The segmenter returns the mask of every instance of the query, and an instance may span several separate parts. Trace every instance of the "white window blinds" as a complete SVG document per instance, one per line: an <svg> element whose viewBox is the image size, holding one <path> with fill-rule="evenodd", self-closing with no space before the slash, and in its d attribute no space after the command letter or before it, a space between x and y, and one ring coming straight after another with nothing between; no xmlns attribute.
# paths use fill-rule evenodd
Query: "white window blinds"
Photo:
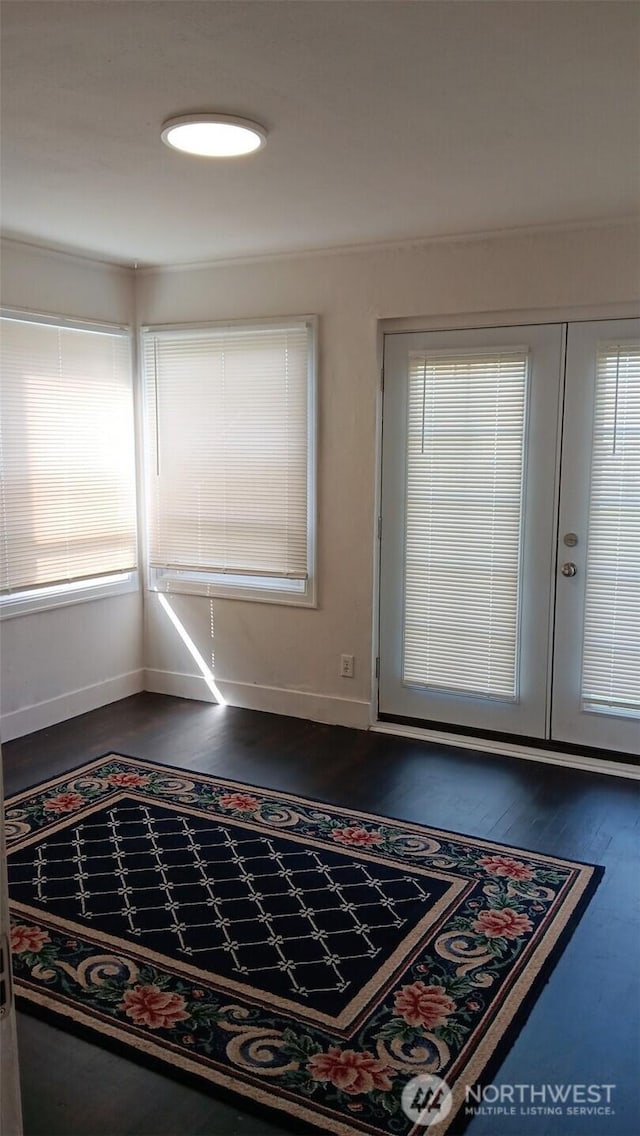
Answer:
<svg viewBox="0 0 640 1136"><path fill-rule="evenodd" d="M583 706L588 709L640 714L640 342L599 344L597 359L588 532L582 686Z"/></svg>
<svg viewBox="0 0 640 1136"><path fill-rule="evenodd" d="M526 347L502 350L416 354L410 359L406 488L405 607L403 666L403 683L511 700L517 699L518 625L523 489L523 467L528 356Z"/></svg>
<svg viewBox="0 0 640 1136"><path fill-rule="evenodd" d="M309 369L311 329L303 322L282 326L236 326L197 331L147 330L144 335L147 420L147 480L150 565L179 572L228 573L238 576L305 580L308 572L309 430Z"/></svg>
<svg viewBox="0 0 640 1136"><path fill-rule="evenodd" d="M20 318L2 318L2 401L0 469L2 480L0 504L0 585L3 593L11 593L131 571L137 562L133 408L129 343L126 333L71 328Z"/></svg>

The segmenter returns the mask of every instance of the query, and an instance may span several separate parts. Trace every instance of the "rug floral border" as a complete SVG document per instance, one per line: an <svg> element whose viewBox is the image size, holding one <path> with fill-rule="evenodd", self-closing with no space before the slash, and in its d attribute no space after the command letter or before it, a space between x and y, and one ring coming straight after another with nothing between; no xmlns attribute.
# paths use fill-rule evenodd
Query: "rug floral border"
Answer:
<svg viewBox="0 0 640 1136"><path fill-rule="evenodd" d="M109 938L22 904L12 904L11 935L16 993L39 1008L187 1074L192 1074L289 1114L293 1121L345 1136L363 1133L409 1136L419 1130L401 1109L401 1088L413 1075L432 1072L445 1079L453 1091L453 1109L447 1120L429 1127L430 1136L462 1130L465 1086L475 1084L500 1059L602 876L601 868L311 800L299 796L110 753L9 799L6 809L7 852L32 842L67 818L125 793L189 808L285 836L296 835L384 862L459 877L467 884L393 975L385 977L374 1000L347 1031L296 1018L272 1005L225 989L212 978L195 978L177 962L144 953L133 943Z"/></svg>

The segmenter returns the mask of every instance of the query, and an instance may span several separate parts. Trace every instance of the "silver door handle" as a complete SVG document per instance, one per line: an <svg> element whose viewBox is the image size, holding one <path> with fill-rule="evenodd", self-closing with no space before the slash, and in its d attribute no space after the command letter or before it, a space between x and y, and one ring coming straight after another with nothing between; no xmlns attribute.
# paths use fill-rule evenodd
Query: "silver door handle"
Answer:
<svg viewBox="0 0 640 1136"><path fill-rule="evenodd" d="M574 562L567 562L562 565L561 571L564 577L574 577L577 572L577 568Z"/></svg>

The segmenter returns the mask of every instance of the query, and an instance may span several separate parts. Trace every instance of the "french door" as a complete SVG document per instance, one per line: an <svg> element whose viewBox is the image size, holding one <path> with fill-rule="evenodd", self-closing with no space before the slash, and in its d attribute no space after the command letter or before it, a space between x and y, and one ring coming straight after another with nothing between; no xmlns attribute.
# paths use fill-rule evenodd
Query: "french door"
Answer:
<svg viewBox="0 0 640 1136"><path fill-rule="evenodd" d="M386 716L563 742L575 742L632 752L637 748L640 704L638 510L639 408L638 320L567 326L560 324L430 333L392 334L385 338L380 624L379 711Z"/></svg>
<svg viewBox="0 0 640 1136"><path fill-rule="evenodd" d="M559 531L552 721L552 738L635 754L640 751L640 319L569 325L568 338Z"/></svg>

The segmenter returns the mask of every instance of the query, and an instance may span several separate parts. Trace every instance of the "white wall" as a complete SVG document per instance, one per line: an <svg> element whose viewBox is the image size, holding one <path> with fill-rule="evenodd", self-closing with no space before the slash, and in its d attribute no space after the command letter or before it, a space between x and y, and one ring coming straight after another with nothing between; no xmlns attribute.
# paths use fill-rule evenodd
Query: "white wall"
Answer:
<svg viewBox="0 0 640 1136"><path fill-rule="evenodd" d="M378 475L378 321L404 317L443 326L453 320L469 327L494 312L521 323L535 316L540 320L630 314L623 306L639 303L638 227L622 224L370 249L253 260L204 267L143 271L137 278L137 309L141 323L186 322L313 313L320 315L319 440L319 604L317 610L183 596L170 598L177 616L214 672L224 695L233 703L350 725L366 726L370 718L371 668L375 630L374 593L374 526ZM193 662L154 595L147 604L145 661L148 688L198 697L210 697ZM344 652L356 656L354 679L339 678L339 655Z"/></svg>
<svg viewBox="0 0 640 1136"><path fill-rule="evenodd" d="M319 602L317 610L179 595L169 601L230 702L349 725L367 726L371 713L371 666L375 640L374 533L378 472L378 339L381 321L405 319L413 326L490 322L488 312L519 321L631 314L640 306L639 233L635 226L624 224L605 226L252 260L207 267L142 271L135 282L130 271L6 241L2 259L2 302L7 306L115 322L131 322L136 302L140 322L156 323L316 313L320 316L319 439ZM147 598L143 649L140 596L127 595L5 621L0 625L2 722L5 739L29 732L145 687L192 697L211 698L196 664L154 595ZM342 652L355 655L355 678L342 680L337 671Z"/></svg>
<svg viewBox="0 0 640 1136"><path fill-rule="evenodd" d="M135 593L3 620L0 624L0 685L3 740L8 740L142 689L142 599ZM1 297L3 306L100 321L131 324L134 313L133 274L128 270L55 253L12 242L2 242Z"/></svg>

